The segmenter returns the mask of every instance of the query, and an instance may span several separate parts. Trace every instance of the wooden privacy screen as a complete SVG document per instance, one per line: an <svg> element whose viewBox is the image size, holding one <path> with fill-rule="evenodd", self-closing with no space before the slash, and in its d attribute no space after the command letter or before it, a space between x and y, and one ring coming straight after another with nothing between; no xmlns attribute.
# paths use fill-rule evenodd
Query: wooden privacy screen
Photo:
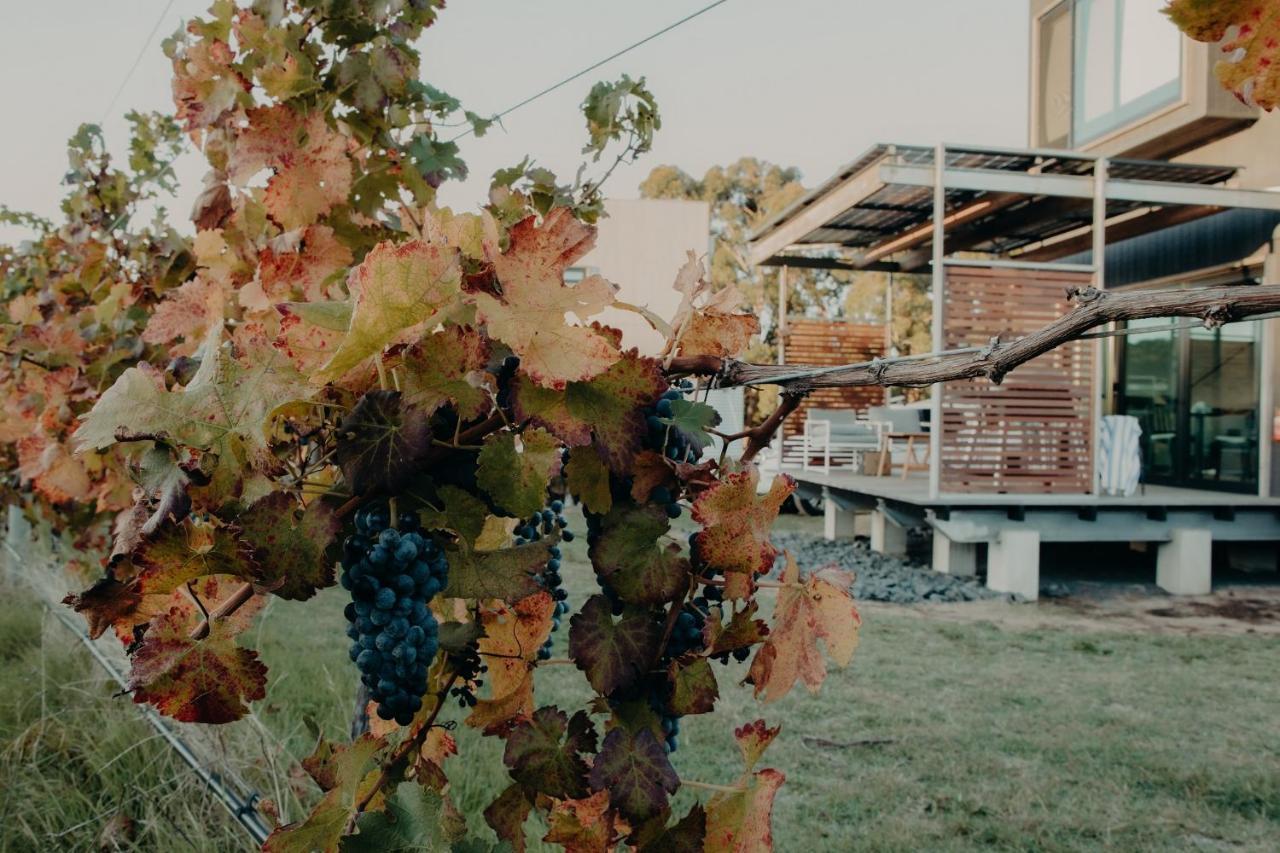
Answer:
<svg viewBox="0 0 1280 853"><path fill-rule="evenodd" d="M802 318L789 318L787 329L783 336L785 361L789 363L822 366L845 364L868 360L885 354L885 330L882 325ZM850 409L862 411L870 406L883 404L886 391L880 387L818 388L806 397L797 410L784 423L784 437L802 433L807 411L811 409Z"/></svg>
<svg viewBox="0 0 1280 853"><path fill-rule="evenodd" d="M984 379L949 382L943 386L940 491L957 493L1079 494L1092 490L1093 343L1075 342L1059 347L1015 369L997 386ZM950 267L947 274L944 313L945 347L984 346L998 333L1006 343L1056 319L1073 308L1066 298L1068 288L1090 284L1088 273L964 267Z"/></svg>

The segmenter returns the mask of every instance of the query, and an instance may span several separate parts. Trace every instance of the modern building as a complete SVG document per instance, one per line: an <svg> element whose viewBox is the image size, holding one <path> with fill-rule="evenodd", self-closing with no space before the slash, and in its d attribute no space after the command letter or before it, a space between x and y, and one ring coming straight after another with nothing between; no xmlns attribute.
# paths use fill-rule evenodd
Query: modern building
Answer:
<svg viewBox="0 0 1280 853"><path fill-rule="evenodd" d="M1068 288L1159 289L1280 283L1280 113L1264 114L1223 90L1212 73L1219 49L1187 39L1161 14L1162 0L1031 0L1029 121L1027 148L877 145L756 231L751 260L762 265L894 270L932 274L934 350L985 346L995 334L1007 341L1037 329L1069 310ZM1109 335L1063 346L1017 369L998 387L984 380L944 383L931 392L928 470L907 476L871 477L852 467L794 471L804 493L825 497L829 536L850 532L854 512L870 512L873 547L889 552L905 547L905 527L923 523L933 528L934 568L971 573L985 560L989 585L1035 598L1041 545L1072 541L1153 543L1158 550L1157 583L1174 593L1208 592L1213 541L1238 554L1280 540L1279 319L1263 319L1210 328L1187 320L1155 319L1107 330ZM1130 496L1108 495L1101 486L1100 419L1109 414L1132 415L1140 426L1142 488Z"/></svg>

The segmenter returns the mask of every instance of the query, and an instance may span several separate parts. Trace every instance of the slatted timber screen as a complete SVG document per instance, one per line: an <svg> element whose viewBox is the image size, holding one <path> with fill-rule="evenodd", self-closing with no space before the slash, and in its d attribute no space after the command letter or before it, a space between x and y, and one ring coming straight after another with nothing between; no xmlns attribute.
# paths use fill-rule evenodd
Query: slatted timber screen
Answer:
<svg viewBox="0 0 1280 853"><path fill-rule="evenodd" d="M1093 350L1091 342L1074 342L1053 350L1013 370L998 387L985 379L945 383L942 393L942 428L940 462L940 491L955 493L1072 494L1090 492L1092 472ZM1069 287L1089 285L1088 273L964 267L948 268L944 310L945 347L985 346L996 334L1006 343L1058 318L1072 308L1065 295Z"/></svg>
<svg viewBox="0 0 1280 853"><path fill-rule="evenodd" d="M838 365L868 360L885 354L885 330L882 325L806 318L789 318L787 331L784 335L784 354L786 363L821 366ZM886 391L881 387L820 388L810 394L784 423L784 437L801 433L808 409L850 409L862 411L870 406L883 404Z"/></svg>

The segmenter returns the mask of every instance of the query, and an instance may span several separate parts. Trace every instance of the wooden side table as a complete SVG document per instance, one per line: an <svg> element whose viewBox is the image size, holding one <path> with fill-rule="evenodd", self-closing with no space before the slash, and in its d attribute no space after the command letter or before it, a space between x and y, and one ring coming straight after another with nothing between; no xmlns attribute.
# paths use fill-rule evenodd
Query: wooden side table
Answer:
<svg viewBox="0 0 1280 853"><path fill-rule="evenodd" d="M885 447L881 456L878 476L884 476L891 472L894 441L905 441L905 457L902 464L902 478L906 479L910 471L928 471L930 459L930 447L929 434L925 432L889 432L884 435ZM923 447L923 457L917 456L916 447Z"/></svg>

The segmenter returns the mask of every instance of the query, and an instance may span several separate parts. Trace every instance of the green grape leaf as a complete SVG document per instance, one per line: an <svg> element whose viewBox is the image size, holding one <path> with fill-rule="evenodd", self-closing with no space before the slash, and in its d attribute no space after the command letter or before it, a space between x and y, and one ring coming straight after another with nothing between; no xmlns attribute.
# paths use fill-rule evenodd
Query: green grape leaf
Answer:
<svg viewBox="0 0 1280 853"><path fill-rule="evenodd" d="M335 539L342 525L330 505L315 499L306 508L299 511L296 500L288 492L275 492L254 503L239 519L243 537L258 568L255 574L258 585L284 599L305 600L313 596L317 590L333 585L335 577L334 560L326 558L326 552Z"/></svg>
<svg viewBox="0 0 1280 853"><path fill-rule="evenodd" d="M662 635L662 626L648 610L627 609L616 623L609 600L603 595L594 595L586 601L578 613L574 614L570 621L569 654L597 692L606 696L634 682L645 674L657 654Z"/></svg>
<svg viewBox="0 0 1280 853"><path fill-rule="evenodd" d="M668 701L668 708L675 716L687 716L712 712L719 696L717 681L710 665L706 658L697 658L689 662L674 660L668 665L668 677L672 687L671 695Z"/></svg>
<svg viewBox="0 0 1280 853"><path fill-rule="evenodd" d="M609 479L609 471L597 453L587 445L570 448L569 459L564 468L569 492L578 498L589 512L600 514L607 514L612 506L612 496Z"/></svg>
<svg viewBox="0 0 1280 853"><path fill-rule="evenodd" d="M660 421L685 438L699 456L714 438L708 431L718 425L721 420L720 414L706 403L679 399L671 401L672 415L668 418L659 418Z"/></svg>
<svg viewBox="0 0 1280 853"><path fill-rule="evenodd" d="M530 419L545 427L571 446L588 445L594 434L598 449L613 471L624 472L631 465L639 440L645 435L646 425L641 409L659 397L667 386L658 362L629 350L600 375L590 380L569 382L560 390L543 387L519 373L512 384L512 400L518 419Z"/></svg>
<svg viewBox="0 0 1280 853"><path fill-rule="evenodd" d="M545 539L519 546L491 551L480 551L467 548L446 548L449 565L448 583L441 595L452 598L479 599L499 599L511 603L541 591L538 575L550 558L550 550L556 540Z"/></svg>
<svg viewBox="0 0 1280 853"><path fill-rule="evenodd" d="M702 805L696 802L687 814L673 825L664 829L661 834L640 848L640 853L703 853L706 834L706 814Z"/></svg>
<svg viewBox="0 0 1280 853"><path fill-rule="evenodd" d="M225 723L240 719L248 710L247 703L265 698L266 667L259 661L257 653L236 645L236 626L223 621L212 621L208 636L200 640L189 638L190 622L188 611L176 607L150 622L142 643L134 653L127 687L136 703L149 703L162 713L182 722Z"/></svg>
<svg viewBox="0 0 1280 853"><path fill-rule="evenodd" d="M614 508L602 521L599 535L589 549L589 555L596 572L624 601L637 604L660 604L673 600L686 590L689 577L689 562L681 556L681 547L672 541L662 545L659 540L669 532L670 522L663 509L655 504L636 505L624 504Z"/></svg>
<svg viewBox="0 0 1280 853"><path fill-rule="evenodd" d="M1170 0L1165 12L1182 31L1195 40L1211 43L1221 42L1223 57L1214 68L1220 83L1245 103L1270 111L1280 104L1280 6L1270 0Z"/></svg>
<svg viewBox="0 0 1280 853"><path fill-rule="evenodd" d="M374 783L376 769L375 760L385 742L366 733L349 744L334 747L322 746L325 751L320 761L314 761L308 769L327 792L304 820L279 827L272 832L263 846L264 853L338 853L347 822L354 811L358 797ZM382 797L378 797L369 805L368 812L381 807Z"/></svg>
<svg viewBox="0 0 1280 853"><path fill-rule="evenodd" d="M485 821L494 831L500 840L509 843L516 853L522 853L526 848L525 836L523 827L532 809L533 804L520 784L514 783L508 787L492 802L484 810Z"/></svg>
<svg viewBox="0 0 1280 853"><path fill-rule="evenodd" d="M397 245L389 242L379 243L353 271L348 286L351 293L352 317L347 334L327 364L311 378L318 383L334 381L396 339L408 329L437 321L456 307L461 293L460 255L457 249L416 240Z"/></svg>
<svg viewBox="0 0 1280 853"><path fill-rule="evenodd" d="M398 784L392 793L385 798L385 810L362 814L357 823L357 834L343 837L339 848L342 853L387 853L391 851L430 851L447 849L451 839L445 825L448 818L444 796L413 781Z"/></svg>
<svg viewBox="0 0 1280 853"><path fill-rule="evenodd" d="M647 728L634 733L618 727L608 733L591 769L589 780L594 791L609 791L610 804L630 821L642 821L667 809L669 795L679 787L679 779L671 765L666 749Z"/></svg>
<svg viewBox="0 0 1280 853"><path fill-rule="evenodd" d="M766 495L757 495L759 472L755 467L726 475L721 481L702 492L693 503L692 517L705 527L697 536L698 555L709 568L723 571L730 586L725 589L730 598L744 598L749 593L752 573L764 573L771 569L778 552L769 539L769 534L782 504L795 488L794 480L785 475L778 475Z"/></svg>
<svg viewBox="0 0 1280 853"><path fill-rule="evenodd" d="M164 525L155 536L141 544L132 557L134 565L140 569L137 579L137 591L144 595L168 593L193 580L213 575L228 575L247 581L258 581L260 568L254 559L252 548L240 537L241 530L235 526L197 521L188 518L179 524Z"/></svg>
<svg viewBox="0 0 1280 853"><path fill-rule="evenodd" d="M511 777L531 791L559 799L584 797L589 793L586 781L588 767L583 756L595 752L597 745L595 729L586 711L577 711L572 718L554 706L546 706L535 711L531 719L517 723L507 736L503 761L510 769Z"/></svg>
<svg viewBox="0 0 1280 853"><path fill-rule="evenodd" d="M443 509L438 511L430 510L420 514L422 524L426 529L445 530L455 533L469 544L473 545L483 532L489 511L484 502L465 490L454 485L446 485L439 488L436 496L443 504Z"/></svg>
<svg viewBox="0 0 1280 853"><path fill-rule="evenodd" d="M470 328L452 327L427 336L387 360L399 379L399 386L405 403L428 415L447 404L454 404L461 421L473 420L486 412L491 404L488 388L489 378L484 369L489 357L488 341L478 332Z"/></svg>
<svg viewBox="0 0 1280 853"><path fill-rule="evenodd" d="M547 489L550 479L559 473L561 465L561 449L555 438L541 428L531 428L518 434L511 432L495 433L486 438L478 459L476 476L477 482L501 509L516 517L528 517L542 508L547 500Z"/></svg>
<svg viewBox="0 0 1280 853"><path fill-rule="evenodd" d="M354 494L366 494L374 492L394 492L414 478L423 457L431 447L432 434L427 417L420 412L403 406L400 392L374 389L366 393L338 424L339 439L334 459Z"/></svg>

